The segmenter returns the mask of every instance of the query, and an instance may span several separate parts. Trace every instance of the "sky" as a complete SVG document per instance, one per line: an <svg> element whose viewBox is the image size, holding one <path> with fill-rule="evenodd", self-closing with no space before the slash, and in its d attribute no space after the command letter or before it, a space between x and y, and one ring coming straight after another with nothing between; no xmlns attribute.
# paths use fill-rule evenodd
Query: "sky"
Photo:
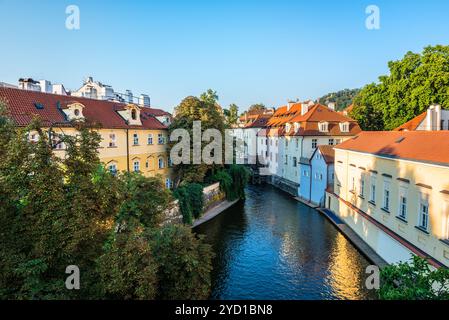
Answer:
<svg viewBox="0 0 449 320"><path fill-rule="evenodd" d="M67 89L77 90L87 76L110 85L120 93L130 88L135 96L145 93L150 95L152 106L171 111L186 96L200 94L210 88L217 91L220 104L224 107L236 102L241 112L256 102L271 107L283 105L290 99L315 99L327 93L347 88L357 88L378 80L379 76L388 73L388 61L401 59L407 51L420 52L427 45L449 44L449 0L400 0L266 1L262 0L190 1L112 1L0 0L0 81L15 84L20 77L49 80L54 83L63 83ZM80 30L66 29L66 7L75 4L80 10ZM365 11L368 5L376 5L380 11L380 30L369 30L365 24L368 15Z"/></svg>

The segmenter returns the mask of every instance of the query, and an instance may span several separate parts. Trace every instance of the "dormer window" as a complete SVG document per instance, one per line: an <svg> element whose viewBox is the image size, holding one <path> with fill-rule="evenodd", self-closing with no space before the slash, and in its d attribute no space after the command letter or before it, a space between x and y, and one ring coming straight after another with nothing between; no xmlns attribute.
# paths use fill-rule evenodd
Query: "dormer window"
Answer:
<svg viewBox="0 0 449 320"><path fill-rule="evenodd" d="M125 106L123 110L119 110L118 112L123 119L130 125L142 126L140 125L142 125L140 117L141 108L139 106L132 104L128 104L130 105Z"/></svg>
<svg viewBox="0 0 449 320"><path fill-rule="evenodd" d="M346 133L350 132L349 131L349 122L343 122L345 123L340 123L340 131Z"/></svg>
<svg viewBox="0 0 449 320"><path fill-rule="evenodd" d="M319 125L319 131L322 132L328 132L328 122L320 122Z"/></svg>
<svg viewBox="0 0 449 320"><path fill-rule="evenodd" d="M62 110L65 114L68 120L71 121L83 121L84 117L83 113L84 105L81 104L77 102L74 103L70 104L69 104L64 108Z"/></svg>
<svg viewBox="0 0 449 320"><path fill-rule="evenodd" d="M300 124L296 122L295 124L294 122L294 129L295 133L297 133L300 127Z"/></svg>

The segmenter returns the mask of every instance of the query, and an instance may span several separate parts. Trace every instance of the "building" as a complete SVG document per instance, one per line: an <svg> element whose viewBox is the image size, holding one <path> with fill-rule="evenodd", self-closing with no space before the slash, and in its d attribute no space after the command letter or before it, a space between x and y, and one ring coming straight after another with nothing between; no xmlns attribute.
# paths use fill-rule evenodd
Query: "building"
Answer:
<svg viewBox="0 0 449 320"><path fill-rule="evenodd" d="M393 131L391 132L362 132L357 136L335 147L335 179L333 188L327 190L326 206L336 214L388 263L410 260L412 254L430 258L431 264L435 266L449 266L449 151L449 131Z"/></svg>
<svg viewBox="0 0 449 320"><path fill-rule="evenodd" d="M316 149L308 161L302 160L300 164L299 163L301 178L301 183L298 191L300 199L315 205L324 207L325 203L326 190L333 185L334 179L334 147L327 145L319 145Z"/></svg>
<svg viewBox="0 0 449 320"><path fill-rule="evenodd" d="M260 116L264 117L265 118L269 118L273 115L275 111L273 107L269 109L253 110L246 111L238 118L237 123L237 127L242 128L246 127L257 120Z"/></svg>
<svg viewBox="0 0 449 320"><path fill-rule="evenodd" d="M272 176L272 182L279 187L297 197L302 178L299 166L300 162L308 161L319 145L336 145L358 134L362 130L354 120L335 111L331 108L310 101L302 102L293 102L276 110L275 114L270 119L267 124L267 128L258 135L267 137L268 141L268 170Z"/></svg>
<svg viewBox="0 0 449 320"><path fill-rule="evenodd" d="M99 152L100 159L111 172L124 171L137 171L146 176L152 176L161 175L167 187L171 185L171 174L170 163L167 150L168 134L167 126L158 121L153 114L158 114L160 110L155 110L137 105L62 95L49 94L40 92L0 87L0 99L6 101L10 113L17 126L26 127L35 116L41 119L44 127L53 129L55 136L62 135L73 135L77 133L72 122L81 121L93 126L102 137ZM62 157L65 153L64 145L55 138L55 152ZM38 139L37 134L30 132L30 139Z"/></svg>
<svg viewBox="0 0 449 320"><path fill-rule="evenodd" d="M449 110L442 110L441 105L433 105L428 108L428 110L417 116L399 127L394 130L396 131L430 131L449 130Z"/></svg>
<svg viewBox="0 0 449 320"><path fill-rule="evenodd" d="M68 95L68 93L65 88L62 84L52 84L50 81L46 80L42 80L36 81L31 78L20 78L18 82L18 88L23 90L36 91L46 93L51 93L61 95Z"/></svg>

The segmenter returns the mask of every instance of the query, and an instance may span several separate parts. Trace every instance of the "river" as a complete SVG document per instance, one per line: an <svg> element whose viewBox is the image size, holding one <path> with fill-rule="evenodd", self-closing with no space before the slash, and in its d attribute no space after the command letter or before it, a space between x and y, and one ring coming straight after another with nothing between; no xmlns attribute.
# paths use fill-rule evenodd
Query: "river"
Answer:
<svg viewBox="0 0 449 320"><path fill-rule="evenodd" d="M211 299L284 299L288 300L345 299L375 299L375 293L365 289L365 269L371 263L319 212L295 200L290 196L270 185L264 186L249 186L246 191L246 199L238 203L215 218L197 227L194 231L206 235L206 241L212 245L216 254L213 263Z"/></svg>

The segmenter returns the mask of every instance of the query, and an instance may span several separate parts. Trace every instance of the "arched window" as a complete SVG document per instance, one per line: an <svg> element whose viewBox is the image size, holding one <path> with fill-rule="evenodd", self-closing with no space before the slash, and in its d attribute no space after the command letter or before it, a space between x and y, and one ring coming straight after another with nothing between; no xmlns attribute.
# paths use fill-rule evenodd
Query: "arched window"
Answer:
<svg viewBox="0 0 449 320"><path fill-rule="evenodd" d="M79 109L75 109L74 112L74 114L77 118L80 114L80 113Z"/></svg>
<svg viewBox="0 0 449 320"><path fill-rule="evenodd" d="M117 173L117 164L113 162L114 163L110 163L108 166L108 169L111 174L116 175Z"/></svg>

